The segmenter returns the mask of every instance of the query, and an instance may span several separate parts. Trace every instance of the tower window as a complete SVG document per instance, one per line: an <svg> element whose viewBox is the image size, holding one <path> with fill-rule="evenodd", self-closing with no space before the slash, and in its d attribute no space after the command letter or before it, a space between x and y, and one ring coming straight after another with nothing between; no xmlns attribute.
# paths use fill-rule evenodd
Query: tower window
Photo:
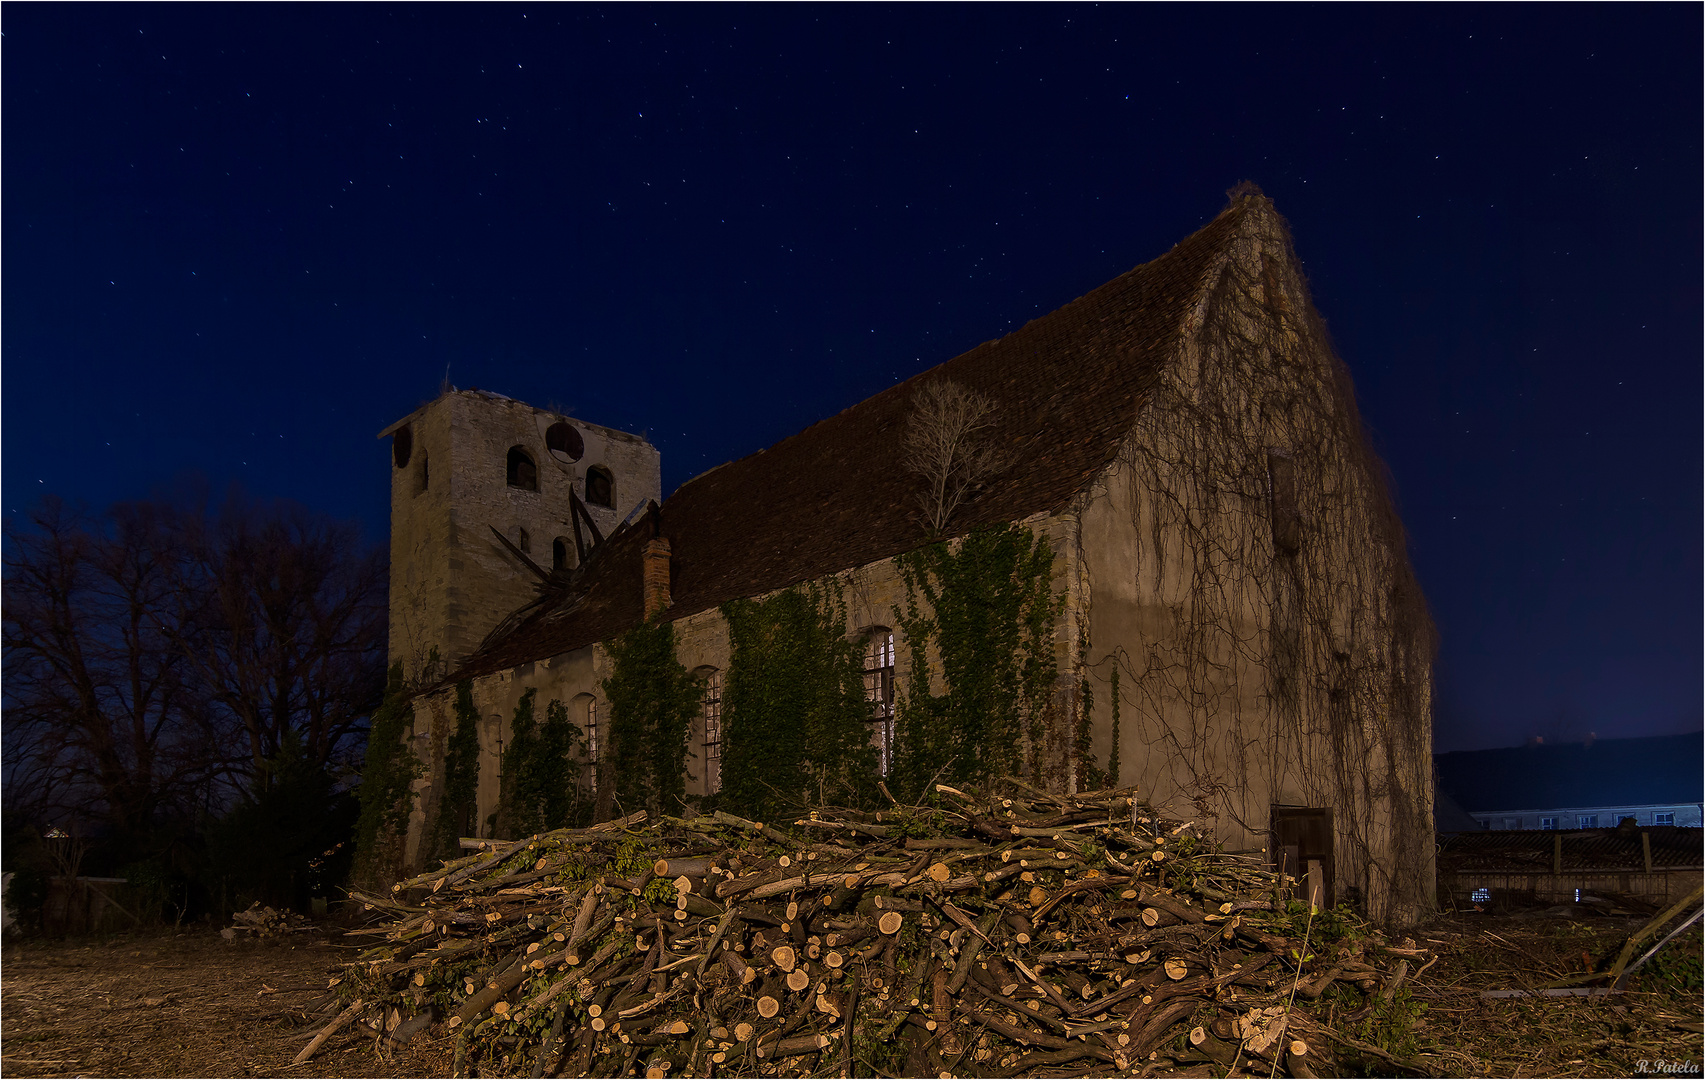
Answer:
<svg viewBox="0 0 1705 1080"><path fill-rule="evenodd" d="M871 741L877 750L880 775L886 776L890 771L894 737L894 641L892 632L883 626L868 631L864 670L864 685L870 711Z"/></svg>
<svg viewBox="0 0 1705 1080"><path fill-rule="evenodd" d="M429 486L429 455L423 450L419 479L419 484L416 494L427 491Z"/></svg>
<svg viewBox="0 0 1705 1080"><path fill-rule="evenodd" d="M509 486L532 491L538 491L538 477L536 463L522 446L514 446L507 453L507 482Z"/></svg>
<svg viewBox="0 0 1705 1080"><path fill-rule="evenodd" d="M562 571L568 569L568 545L566 539L562 537L558 537L553 540L552 549L552 571Z"/></svg>
<svg viewBox="0 0 1705 1080"><path fill-rule="evenodd" d="M585 481L586 501L589 505L613 507L613 483L611 475L608 470L596 466L588 470Z"/></svg>
<svg viewBox="0 0 1705 1080"><path fill-rule="evenodd" d="M581 433L571 425L559 420L546 430L546 447L553 454L569 462L579 461L584 453L584 442Z"/></svg>
<svg viewBox="0 0 1705 1080"><path fill-rule="evenodd" d="M519 547L522 552L527 553L531 553L530 534L524 527L518 530Z"/></svg>
<svg viewBox="0 0 1705 1080"><path fill-rule="evenodd" d="M399 469L406 468L410 460L412 449L412 433L411 428L405 425L397 430L393 435L393 455L395 467Z"/></svg>

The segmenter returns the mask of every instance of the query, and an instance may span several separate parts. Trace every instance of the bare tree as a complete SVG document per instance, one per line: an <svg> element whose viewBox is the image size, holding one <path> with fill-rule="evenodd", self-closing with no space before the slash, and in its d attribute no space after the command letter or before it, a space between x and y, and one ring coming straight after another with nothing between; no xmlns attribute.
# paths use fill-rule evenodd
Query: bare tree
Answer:
<svg viewBox="0 0 1705 1080"><path fill-rule="evenodd" d="M161 824L193 824L199 816L269 789L286 748L315 768L357 758L369 711L382 690L385 637L384 563L381 552L363 545L354 526L335 523L290 504L254 505L234 495L215 519L200 506L157 500L115 505L102 519L71 511L51 497L32 512L27 528L7 528L4 591L4 806L42 823L85 823L117 846L143 841Z"/></svg>
<svg viewBox="0 0 1705 1080"><path fill-rule="evenodd" d="M7 528L4 595L6 798L8 808L74 824L77 817L101 821L120 838L142 837L163 813L189 817L228 764L199 696L186 679L186 664L170 640L179 630L172 514L156 504L117 505L102 525L49 498L31 514L31 530Z"/></svg>
<svg viewBox="0 0 1705 1080"><path fill-rule="evenodd" d="M1010 457L995 439L996 407L989 398L947 378L932 379L918 389L903 444L908 468L922 477L926 486L917 495L925 523L933 534L943 533L956 510L1010 464Z"/></svg>
<svg viewBox="0 0 1705 1080"><path fill-rule="evenodd" d="M177 596L192 609L177 624L184 629L176 644L212 705L232 718L244 741L250 774L258 790L269 786L272 763L289 740L316 766L326 766L358 748L369 711L378 705L383 690L386 614L384 553L363 544L356 525L334 522L292 503L255 504L233 495L215 520L201 517L185 522L183 580Z"/></svg>

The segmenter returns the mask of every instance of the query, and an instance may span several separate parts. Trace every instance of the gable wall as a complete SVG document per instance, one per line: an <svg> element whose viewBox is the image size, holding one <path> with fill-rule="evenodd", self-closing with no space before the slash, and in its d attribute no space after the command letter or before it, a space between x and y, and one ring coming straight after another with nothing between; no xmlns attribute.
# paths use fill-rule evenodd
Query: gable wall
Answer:
<svg viewBox="0 0 1705 1080"><path fill-rule="evenodd" d="M1181 818L1209 819L1229 849L1263 852L1273 803L1333 808L1335 890L1361 889L1375 917L1406 923L1431 907L1430 628L1372 457L1365 451L1348 384L1315 321L1281 221L1271 212L1252 215L1217 287L1204 299L1178 360L1146 402L1131 438L1083 503L1082 546L1089 587L1090 689L1095 698L1095 756L1106 766L1111 748L1111 674L1120 670L1120 777ZM1274 544L1268 452L1285 453L1295 472L1302 545L1293 555Z"/></svg>

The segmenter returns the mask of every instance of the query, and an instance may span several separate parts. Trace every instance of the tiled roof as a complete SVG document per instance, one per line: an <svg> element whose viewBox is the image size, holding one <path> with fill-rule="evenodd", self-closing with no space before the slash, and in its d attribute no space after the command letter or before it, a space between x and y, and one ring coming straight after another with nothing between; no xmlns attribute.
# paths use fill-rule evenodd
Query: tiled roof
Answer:
<svg viewBox="0 0 1705 1080"><path fill-rule="evenodd" d="M1570 831L1492 831L1463 833L1442 838L1437 862L1440 872L1462 873L1481 871L1549 873L1553 869L1555 839L1562 836L1562 865L1564 870L1640 870L1645 868L1641 832L1649 836L1654 869L1698 867L1703 864L1701 828L1667 826L1628 831L1613 829Z"/></svg>
<svg viewBox="0 0 1705 1080"><path fill-rule="evenodd" d="M1705 735L1695 732L1690 734L1602 740L1592 742L1454 752L1435 755L1439 786L1449 792L1470 813L1699 803L1705 790L1701 764Z"/></svg>
<svg viewBox="0 0 1705 1080"><path fill-rule="evenodd" d="M455 678L484 674L564 653L618 635L641 618L640 550L655 526L672 542L672 619L902 553L924 540L915 496L922 482L904 465L902 443L915 393L929 380L946 377L991 399L1012 466L954 518L953 532L1060 510L1110 462L1178 340L1206 285L1248 215L1273 212L1263 196L1238 198L1217 218L1166 253L998 340L985 343L755 454L712 470L684 484L661 506L660 527L640 520L612 537L589 574L585 598L542 611L473 656Z"/></svg>

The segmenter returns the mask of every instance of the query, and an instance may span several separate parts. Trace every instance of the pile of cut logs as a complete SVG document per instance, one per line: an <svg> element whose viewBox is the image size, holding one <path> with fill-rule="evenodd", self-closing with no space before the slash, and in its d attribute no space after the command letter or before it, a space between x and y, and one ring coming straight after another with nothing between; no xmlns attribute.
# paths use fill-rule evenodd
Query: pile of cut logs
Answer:
<svg viewBox="0 0 1705 1080"><path fill-rule="evenodd" d="M1306 1077L1386 1055L1340 1031L1324 1015L1359 1019L1392 995L1422 952L1407 940L1399 947L1344 912L1312 912L1289 899L1293 882L1268 870L1260 857L1224 854L1191 824L1159 819L1126 790L1056 797L1007 780L986 793L938 787L930 805L868 813L822 810L794 822L767 825L723 813L689 819L638 815L586 829L556 831L513 842L479 841L477 852L395 886L391 896L351 894L383 918L365 931L382 939L335 979L330 1009L342 1008L298 1060L350 1022L404 1041L429 1026L454 1038L457 1075L604 1076L949 1076L1089 1075L1197 1063ZM1314 1005L1334 986L1331 1013Z"/></svg>

